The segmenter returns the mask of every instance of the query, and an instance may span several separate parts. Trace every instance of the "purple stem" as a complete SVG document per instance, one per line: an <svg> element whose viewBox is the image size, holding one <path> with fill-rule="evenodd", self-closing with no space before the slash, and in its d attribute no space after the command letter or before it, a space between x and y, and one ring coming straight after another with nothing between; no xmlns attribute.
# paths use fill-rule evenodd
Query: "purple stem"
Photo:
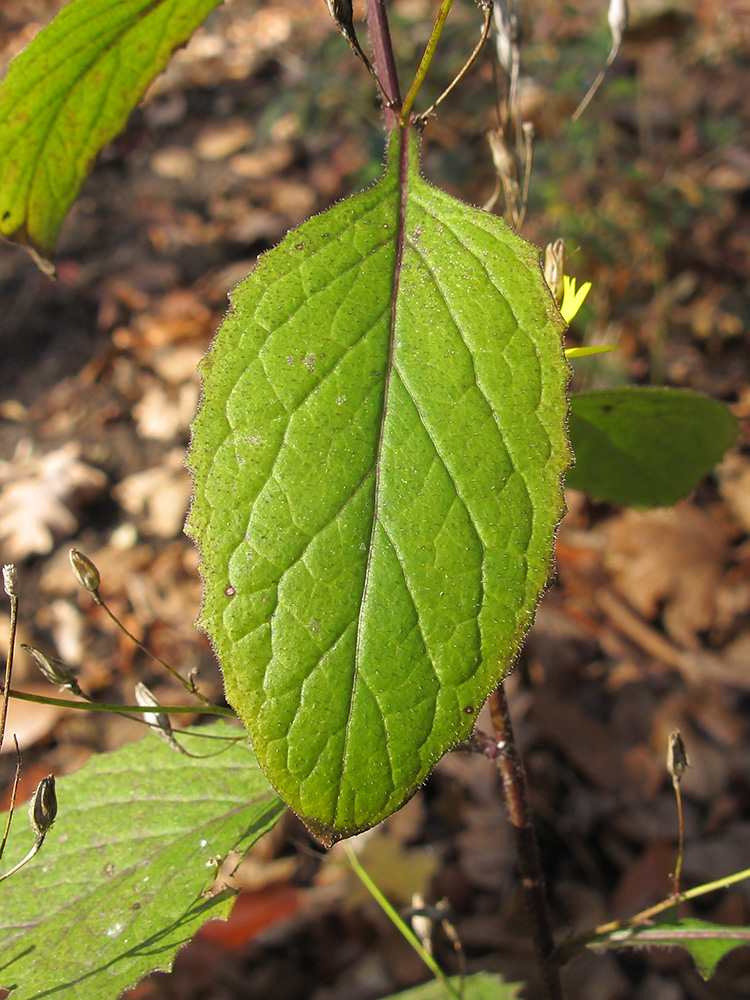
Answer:
<svg viewBox="0 0 750 1000"><path fill-rule="evenodd" d="M373 62L386 98L384 110L388 132L392 132L397 127L399 119L398 112L401 105L401 98L397 72L386 11L385 0L365 0L367 21L373 53Z"/></svg>

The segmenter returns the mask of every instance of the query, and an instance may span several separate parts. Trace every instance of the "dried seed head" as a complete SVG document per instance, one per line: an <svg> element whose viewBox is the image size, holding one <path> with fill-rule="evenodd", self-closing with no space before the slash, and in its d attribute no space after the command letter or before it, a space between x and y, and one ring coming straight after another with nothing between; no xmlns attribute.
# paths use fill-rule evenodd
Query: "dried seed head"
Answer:
<svg viewBox="0 0 750 1000"><path fill-rule="evenodd" d="M7 596L12 598L17 597L18 591L18 578L15 564L3 564L2 570L4 590Z"/></svg>
<svg viewBox="0 0 750 1000"><path fill-rule="evenodd" d="M613 48L619 48L628 23L628 7L627 0L610 0L608 11L608 22L612 36L613 42Z"/></svg>
<svg viewBox="0 0 750 1000"><path fill-rule="evenodd" d="M76 693L80 692L79 684L71 668L61 660L46 655L38 649L27 644L21 644L21 648L25 650L32 656L40 670L47 680L56 685L62 690L66 689Z"/></svg>
<svg viewBox="0 0 750 1000"><path fill-rule="evenodd" d="M561 303L563 294L563 283L565 256L565 247L563 238L559 238L545 247L544 256L544 277L558 305Z"/></svg>
<svg viewBox="0 0 750 1000"><path fill-rule="evenodd" d="M411 921L412 928L415 934L418 938L423 948L427 954L432 954L432 933L433 925L430 916L426 915L425 908L425 899L421 893L414 893L411 900L411 908L412 912Z"/></svg>
<svg viewBox="0 0 750 1000"><path fill-rule="evenodd" d="M143 713L143 718L171 743L173 741L172 728L167 715L161 711ZM134 688L136 703L141 707L159 710L163 707L144 683L139 681Z"/></svg>
<svg viewBox="0 0 750 1000"><path fill-rule="evenodd" d="M496 40L496 47L499 63L510 76L519 60L520 28L517 14L512 0L496 0L493 11L493 17Z"/></svg>
<svg viewBox="0 0 750 1000"><path fill-rule="evenodd" d="M514 184L518 185L519 169L518 158L503 136L499 131L490 131L487 136L495 169L501 180L508 181Z"/></svg>
<svg viewBox="0 0 750 1000"><path fill-rule="evenodd" d="M71 549L69 555L70 560L74 575L79 585L94 595L98 595L98 591L100 584L100 575L98 570L92 561L77 549Z"/></svg>
<svg viewBox="0 0 750 1000"><path fill-rule="evenodd" d="M353 7L352 0L327 0L329 11L334 22L347 39L351 39L356 36L353 23Z"/></svg>
<svg viewBox="0 0 750 1000"><path fill-rule="evenodd" d="M41 780L29 804L29 821L37 840L42 840L55 821L58 809L55 788L55 775L49 775Z"/></svg>
<svg viewBox="0 0 750 1000"><path fill-rule="evenodd" d="M668 740L667 763L667 768L674 781L679 781L690 763L683 740L679 731L676 730L670 733Z"/></svg>

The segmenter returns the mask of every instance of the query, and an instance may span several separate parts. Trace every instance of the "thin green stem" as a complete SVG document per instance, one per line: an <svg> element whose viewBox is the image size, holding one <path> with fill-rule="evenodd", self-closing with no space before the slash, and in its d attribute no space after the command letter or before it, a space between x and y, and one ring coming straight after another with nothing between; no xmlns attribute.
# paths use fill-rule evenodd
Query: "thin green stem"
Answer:
<svg viewBox="0 0 750 1000"><path fill-rule="evenodd" d="M425 120L435 109L453 90L464 77L476 60L489 34L492 21L492 3L490 3L485 12L485 20L479 41L463 67L450 84L430 107L420 115L420 119Z"/></svg>
<svg viewBox="0 0 750 1000"><path fill-rule="evenodd" d="M24 701L87 711L118 713L144 713L153 712L153 708L134 705L123 705L103 704L88 702L81 703L70 700L34 695L30 693L9 689L9 697ZM165 707L166 714L200 714L222 716L236 719L236 713L230 708L212 705L196 705L194 706L171 706Z"/></svg>
<svg viewBox="0 0 750 1000"><path fill-rule="evenodd" d="M210 703L208 698L197 690L194 683L182 677L179 672L151 650L133 634L125 626L110 609L97 590L93 590L91 595L95 601L106 613L114 624L145 653L152 659L163 667L189 692L206 704Z"/></svg>
<svg viewBox="0 0 750 1000"><path fill-rule="evenodd" d="M750 878L750 867L739 872L693 888L670 897L628 918L603 924L585 934L569 940L559 949L558 958L568 958L572 952L606 938L617 932L634 929L654 917L685 902L733 885Z"/></svg>
<svg viewBox="0 0 750 1000"><path fill-rule="evenodd" d="M37 837L34 844L25 857L9 870L0 876L0 882L4 881L16 873L23 867L37 854L45 839L45 835L42 834Z"/></svg>
<svg viewBox="0 0 750 1000"><path fill-rule="evenodd" d="M423 947L418 938L372 880L357 858L353 850L349 844L344 844L350 865L373 897L407 941L441 983L449 995L455 1000L461 1000L460 995L434 959Z"/></svg>
<svg viewBox="0 0 750 1000"><path fill-rule="evenodd" d="M442 0L440 8L430 37L410 88L405 99L400 116L400 126L405 127L408 122L410 113L417 95L425 79L447 19L453 0Z"/></svg>

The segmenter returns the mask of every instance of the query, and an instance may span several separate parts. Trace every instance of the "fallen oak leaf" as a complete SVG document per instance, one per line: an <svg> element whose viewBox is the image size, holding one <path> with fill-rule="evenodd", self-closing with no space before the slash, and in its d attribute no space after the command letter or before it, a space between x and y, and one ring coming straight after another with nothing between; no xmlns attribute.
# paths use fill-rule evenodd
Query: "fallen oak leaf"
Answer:
<svg viewBox="0 0 750 1000"><path fill-rule="evenodd" d="M107 483L107 477L102 471L80 461L80 446L72 442L42 456L35 456L31 441L22 440L10 462L0 461L0 544L7 559L21 561L33 555L50 553L56 543L75 534L78 528L78 512L82 506L101 494Z"/></svg>

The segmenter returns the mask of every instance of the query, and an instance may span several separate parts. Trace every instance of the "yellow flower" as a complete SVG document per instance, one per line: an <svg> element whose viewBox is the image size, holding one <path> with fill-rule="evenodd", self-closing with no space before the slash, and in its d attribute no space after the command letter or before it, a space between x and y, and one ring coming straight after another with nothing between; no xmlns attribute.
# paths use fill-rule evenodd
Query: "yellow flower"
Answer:
<svg viewBox="0 0 750 1000"><path fill-rule="evenodd" d="M563 275L563 296L560 308L560 312L565 322L569 324L579 311L592 286L590 281L583 283L579 289L576 289L576 279L567 275Z"/></svg>

